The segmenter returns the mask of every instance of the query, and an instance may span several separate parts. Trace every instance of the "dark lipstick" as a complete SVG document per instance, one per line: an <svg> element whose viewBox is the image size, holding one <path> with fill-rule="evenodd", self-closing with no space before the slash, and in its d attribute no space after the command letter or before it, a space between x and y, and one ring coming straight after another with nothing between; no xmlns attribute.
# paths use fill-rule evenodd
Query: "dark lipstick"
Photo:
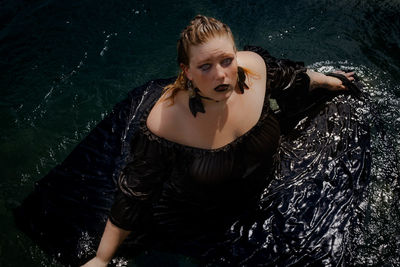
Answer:
<svg viewBox="0 0 400 267"><path fill-rule="evenodd" d="M214 88L214 90L218 92L222 92L227 90L229 89L229 85L227 84L221 84Z"/></svg>

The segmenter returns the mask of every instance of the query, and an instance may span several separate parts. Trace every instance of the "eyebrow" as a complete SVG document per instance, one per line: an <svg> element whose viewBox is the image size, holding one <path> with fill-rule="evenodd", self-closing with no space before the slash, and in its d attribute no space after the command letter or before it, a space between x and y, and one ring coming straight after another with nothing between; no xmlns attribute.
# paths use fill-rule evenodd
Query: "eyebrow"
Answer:
<svg viewBox="0 0 400 267"><path fill-rule="evenodd" d="M228 53L224 52L222 53L217 56L216 57L217 58L222 57L234 57L234 54L232 53ZM215 59L215 57L211 56L212 57L209 57L203 60L199 61L198 65L201 65L207 63L207 62L212 60L214 57Z"/></svg>

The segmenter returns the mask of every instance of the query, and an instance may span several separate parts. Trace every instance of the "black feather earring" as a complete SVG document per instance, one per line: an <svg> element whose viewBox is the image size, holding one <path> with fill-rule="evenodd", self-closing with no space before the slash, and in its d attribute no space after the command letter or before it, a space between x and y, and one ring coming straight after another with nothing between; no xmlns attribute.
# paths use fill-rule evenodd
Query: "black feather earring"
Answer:
<svg viewBox="0 0 400 267"><path fill-rule="evenodd" d="M194 117L196 117L197 112L205 113L205 110L200 96L197 92L198 90L197 88L193 88L193 85L191 81L189 79L187 82L187 87L189 95L189 108Z"/></svg>
<svg viewBox="0 0 400 267"><path fill-rule="evenodd" d="M244 91L244 89L249 89L249 88L245 82L246 78L245 72L244 71L242 67L238 66L238 84L240 91L243 95Z"/></svg>

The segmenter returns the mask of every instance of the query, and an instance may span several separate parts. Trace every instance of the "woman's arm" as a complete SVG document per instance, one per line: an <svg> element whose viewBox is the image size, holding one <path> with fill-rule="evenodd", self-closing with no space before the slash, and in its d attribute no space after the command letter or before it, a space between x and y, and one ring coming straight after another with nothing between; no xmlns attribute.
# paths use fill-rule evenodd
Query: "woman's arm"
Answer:
<svg viewBox="0 0 400 267"><path fill-rule="evenodd" d="M326 75L321 73L315 72L307 68L307 72L306 72L310 79L310 83L309 90L311 91L315 89L316 88L324 88L332 91L341 90L345 90L346 88L338 78L327 76ZM341 74L345 76L348 80L353 81L354 79L354 72L350 72L346 73L342 71L336 71L335 73Z"/></svg>
<svg viewBox="0 0 400 267"><path fill-rule="evenodd" d="M102 266L106 267L111 260L116 251L119 246L131 232L120 228L114 225L108 220L102 237L95 257L86 263L83 267L98 267Z"/></svg>

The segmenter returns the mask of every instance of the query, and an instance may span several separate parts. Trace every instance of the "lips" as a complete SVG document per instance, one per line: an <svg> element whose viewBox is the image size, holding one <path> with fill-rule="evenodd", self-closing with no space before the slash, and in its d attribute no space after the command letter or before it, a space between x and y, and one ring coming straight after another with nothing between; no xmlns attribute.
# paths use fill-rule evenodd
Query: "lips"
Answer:
<svg viewBox="0 0 400 267"><path fill-rule="evenodd" d="M218 86L213 89L218 92L222 92L227 90L229 89L229 85L225 84L222 84Z"/></svg>

